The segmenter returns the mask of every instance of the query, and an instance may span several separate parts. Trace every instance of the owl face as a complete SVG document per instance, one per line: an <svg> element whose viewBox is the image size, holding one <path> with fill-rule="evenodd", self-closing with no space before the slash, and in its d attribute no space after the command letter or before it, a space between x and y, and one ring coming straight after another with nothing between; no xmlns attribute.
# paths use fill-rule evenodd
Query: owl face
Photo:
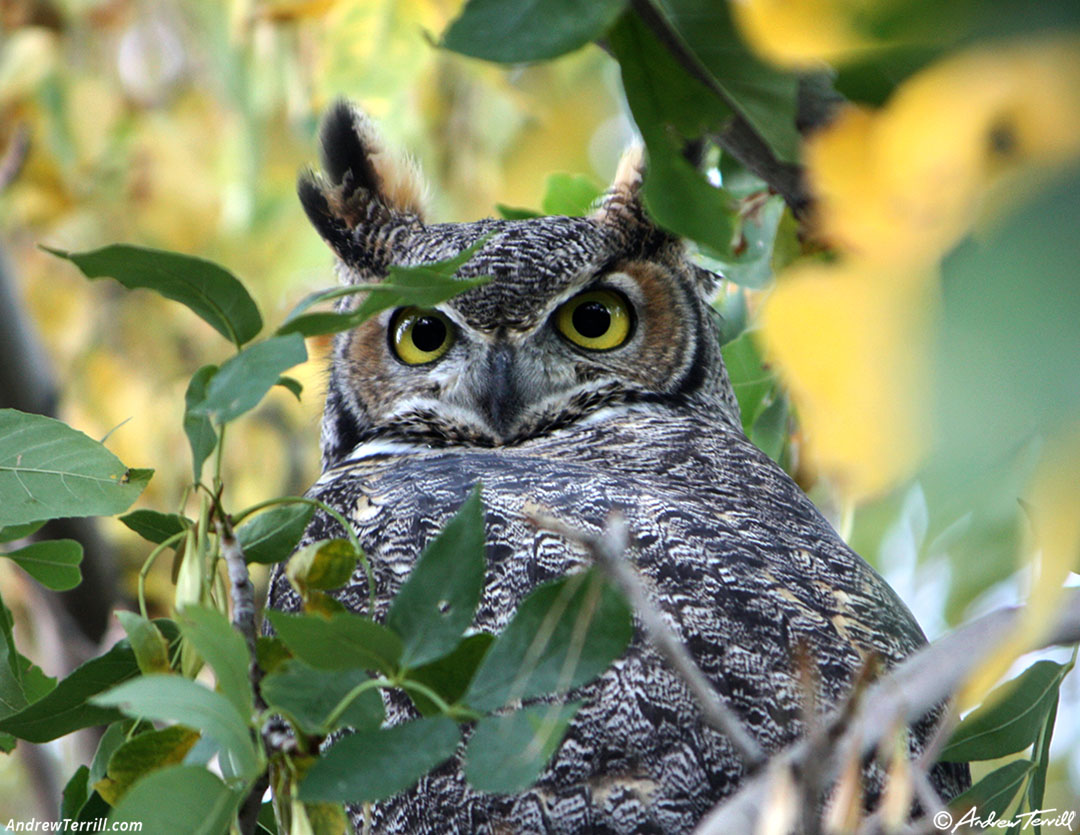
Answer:
<svg viewBox="0 0 1080 835"><path fill-rule="evenodd" d="M640 154L626 158L606 199L590 218L551 217L458 224L425 224L420 217L414 172L385 153L369 121L346 104L338 104L327 117L322 132L325 177L306 175L300 180L300 197L313 223L339 256L339 274L346 283L379 282L392 264L411 266L452 257L485 235L485 244L457 273L459 278L488 277L488 281L432 309L402 308L386 311L336 339L323 436L325 465L337 462L358 444L372 439L439 445L462 444L493 446L518 444L581 421L600 420L614 410L695 405L729 413L735 407L719 357L717 337L708 298L715 289L716 277L687 261L681 242L658 229L644 215L638 196L641 175Z"/></svg>

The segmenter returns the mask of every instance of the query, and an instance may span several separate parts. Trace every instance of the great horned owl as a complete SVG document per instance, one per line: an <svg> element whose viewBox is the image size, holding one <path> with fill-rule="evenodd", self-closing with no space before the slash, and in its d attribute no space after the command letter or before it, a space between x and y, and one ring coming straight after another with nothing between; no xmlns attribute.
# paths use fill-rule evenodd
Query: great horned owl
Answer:
<svg viewBox="0 0 1080 835"><path fill-rule="evenodd" d="M500 632L523 597L539 583L581 568L588 558L563 540L529 526L522 514L526 502L545 506L570 525L597 532L613 508L624 514L635 537L632 559L654 599L719 692L766 751L776 751L800 736L804 698L793 656L802 645L816 664L823 704L837 703L871 653L891 666L925 641L910 612L880 577L847 547L795 483L745 437L721 355L716 316L708 303L719 279L689 261L684 244L649 221L640 200L641 155L625 157L612 187L591 216L426 224L419 212L415 175L388 156L366 116L339 103L321 128L324 175L303 175L298 188L307 215L338 256L340 277L349 284L379 281L391 265L414 265L452 257L483 236L491 236L457 275L493 277L435 310L390 310L336 339L322 429L323 474L310 493L348 516L373 564L380 618L427 541L440 530L479 481L486 509L487 575L475 626ZM556 755L533 788L514 796L482 795L465 784L460 763L452 760L400 797L375 805L373 831L392 833L688 833L707 810L738 787L745 766L724 736L703 724L686 688L639 635L608 672L573 696L584 701ZM936 766L932 779L947 798L966 785L966 766ZM300 604L280 571L271 583L270 606L288 610ZM319 513L310 524L305 541L343 534L333 520ZM341 598L358 612L367 610L365 581L360 576ZM408 704L390 702L387 716L396 723L413 715ZM917 751L928 727L917 727L910 745Z"/></svg>

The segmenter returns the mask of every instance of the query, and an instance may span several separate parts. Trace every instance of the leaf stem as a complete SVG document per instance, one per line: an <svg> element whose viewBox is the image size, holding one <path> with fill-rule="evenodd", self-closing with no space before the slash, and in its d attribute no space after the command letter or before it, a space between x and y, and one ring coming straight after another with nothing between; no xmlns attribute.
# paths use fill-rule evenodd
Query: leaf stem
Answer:
<svg viewBox="0 0 1080 835"><path fill-rule="evenodd" d="M144 618L149 619L147 612L145 596L145 583L147 574L160 554L169 547L174 547L176 543L187 535L187 530L183 530L171 536L156 546L145 561L139 572L137 592L140 613Z"/></svg>
<svg viewBox="0 0 1080 835"><path fill-rule="evenodd" d="M371 689L394 686L394 682L384 677L379 677L366 680L352 688L338 703L328 715L325 721L325 726L332 728L356 698Z"/></svg>

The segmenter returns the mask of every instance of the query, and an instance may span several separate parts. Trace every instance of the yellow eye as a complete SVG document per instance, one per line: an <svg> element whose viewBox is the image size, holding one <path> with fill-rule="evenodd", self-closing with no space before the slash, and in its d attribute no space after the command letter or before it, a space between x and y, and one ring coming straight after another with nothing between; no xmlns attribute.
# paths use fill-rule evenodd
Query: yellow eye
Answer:
<svg viewBox="0 0 1080 835"><path fill-rule="evenodd" d="M391 348L399 359L410 365L417 365L432 362L440 358L449 348L453 341L453 332L451 324L445 316L437 311L406 307L395 312L392 317L389 332Z"/></svg>
<svg viewBox="0 0 1080 835"><path fill-rule="evenodd" d="M626 342L631 333L632 317L629 302L620 294L610 290L601 289L583 292L562 305L555 313L555 324L560 333L576 345L590 350L601 351L617 348Z"/></svg>

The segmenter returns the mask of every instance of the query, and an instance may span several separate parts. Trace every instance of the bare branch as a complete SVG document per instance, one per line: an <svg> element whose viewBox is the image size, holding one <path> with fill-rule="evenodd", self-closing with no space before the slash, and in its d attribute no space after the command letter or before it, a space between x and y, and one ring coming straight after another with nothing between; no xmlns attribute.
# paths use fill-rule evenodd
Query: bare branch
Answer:
<svg viewBox="0 0 1080 835"><path fill-rule="evenodd" d="M215 525L230 580L230 593L232 605L232 624L243 636L249 652L249 677L253 688L257 709L267 707L261 696L259 685L263 674L257 663L256 650L256 634L254 589L241 545L236 538L230 521L218 512L215 516ZM269 784L269 775L265 771L254 783L238 813L240 835L252 835L255 830L263 796Z"/></svg>
<svg viewBox="0 0 1080 835"><path fill-rule="evenodd" d="M230 591L232 606L232 623L245 639L253 665L255 665L256 638L254 588L250 578L242 548L235 536L232 526L226 521L216 518L215 523L230 580Z"/></svg>
<svg viewBox="0 0 1080 835"><path fill-rule="evenodd" d="M751 773L766 760L761 748L743 727L739 719L724 703L689 654L682 642L665 620L662 613L648 596L640 579L630 562L622 557L628 546L628 530L625 520L619 514L612 514L601 537L571 527L551 516L542 514L539 508L525 508L526 518L536 527L549 530L584 546L599 566L621 590L642 622L649 641L681 678L695 699L706 722L724 734L740 754Z"/></svg>
<svg viewBox="0 0 1080 835"><path fill-rule="evenodd" d="M834 750L841 753L853 745L864 754L870 752L898 719L910 724L949 698L1015 629L1024 607L1011 607L998 610L962 626L911 656L873 685ZM753 825L768 808L769 783L759 774L747 778L738 792L714 808L699 824L695 835L718 835L739 831L752 831ZM1037 648L1080 642L1080 589L1070 589L1053 627ZM830 782L844 760L836 756L823 760L810 761L811 746L808 740L801 740L775 756L776 766L786 765L798 772L805 768L819 768Z"/></svg>

